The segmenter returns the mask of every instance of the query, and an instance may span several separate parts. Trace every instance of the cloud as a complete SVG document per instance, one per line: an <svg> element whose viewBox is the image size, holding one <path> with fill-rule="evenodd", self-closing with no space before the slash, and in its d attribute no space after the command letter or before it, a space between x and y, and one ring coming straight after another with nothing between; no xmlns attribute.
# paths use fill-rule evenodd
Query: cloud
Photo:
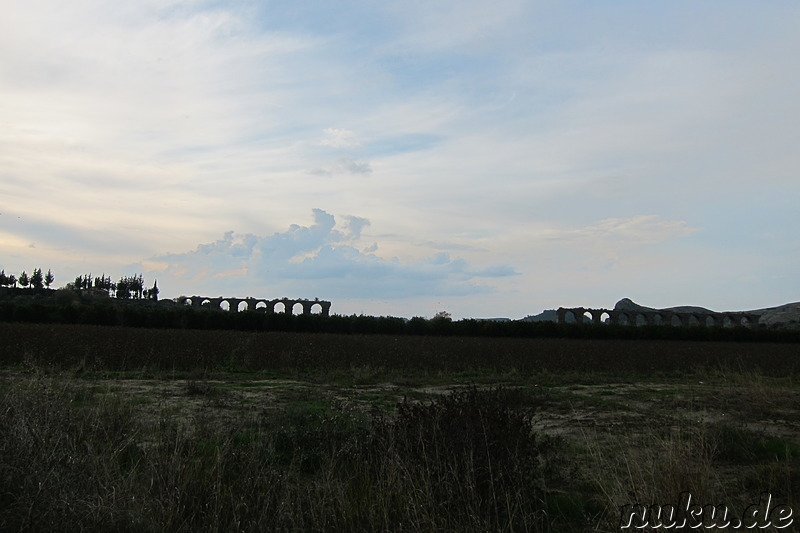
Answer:
<svg viewBox="0 0 800 533"><path fill-rule="evenodd" d="M426 241L423 245L434 249L441 250L448 250L471 251L486 251L485 249L479 248L472 245L456 243L452 243L446 242L446 243L430 241Z"/></svg>
<svg viewBox="0 0 800 533"><path fill-rule="evenodd" d="M508 265L475 266L463 259L440 253L420 260L405 262L395 257L387 258L376 256L377 242L360 251L356 246L363 229L371 224L368 219L355 216L343 216L344 224L338 224L334 216L320 209L313 209L314 223L309 226L293 224L285 231L266 236L226 232L220 240L198 245L194 251L156 256L147 261L151 276L169 280L169 285L183 287L188 293L256 293L264 297L291 293L297 296L398 299L419 296L467 295L491 291L485 280L517 275L516 269Z"/></svg>
<svg viewBox="0 0 800 533"><path fill-rule="evenodd" d="M508 32L510 27L529 6L529 2L518 0L510 0L490 5L484 2L472 0L448 1L429 3L408 2L388 7L395 12L395 18L401 23L406 25L405 31L393 45L398 53L418 52L423 51L427 53L456 50L479 51L495 41L504 32Z"/></svg>
<svg viewBox="0 0 800 533"><path fill-rule="evenodd" d="M366 227L370 226L370 221L365 218L349 215L343 217L346 221L346 238L352 240L356 240L360 238L362 230Z"/></svg>
<svg viewBox="0 0 800 533"><path fill-rule="evenodd" d="M48 265L65 277L88 269L114 271L167 250L188 251L147 268L173 278L185 290L256 291L303 294L315 286L329 294L450 293L473 292L468 314L505 314L547 286L555 301L579 279L611 290L632 282L631 263L659 266L658 256L692 264L701 248L722 256L759 257L753 272L786 272L786 253L774 243L796 242L798 184L800 119L797 19L800 3L730 5L723 20L716 4L652 3L643 9L630 9L632 3L549 3L508 0L491 4L477 0L424 3L160 0L112 4L104 0L28 0L6 10L0 20L0 186L1 218L0 257L8 270ZM336 213L359 213L366 218L320 217L313 224L288 227L312 205L322 205ZM733 269L691 274L727 299ZM765 299L765 286L749 286L736 297ZM599 281L582 275L598 264L612 264ZM774 283L771 294L797 293L797 284ZM429 299L404 300L408 315ZM516 266L490 268L489 261Z"/></svg>
<svg viewBox="0 0 800 533"><path fill-rule="evenodd" d="M360 142L357 138L355 132L344 129L328 128L324 130L325 138L320 143L321 145L334 148L357 148L361 146Z"/></svg>
<svg viewBox="0 0 800 533"><path fill-rule="evenodd" d="M555 238L575 238L605 242L615 242L633 245L646 245L657 244L668 239L682 237L690 235L698 230L684 221L673 221L661 220L658 215L640 215L628 218L610 218L602 220L595 224L581 228L570 230L561 233Z"/></svg>
<svg viewBox="0 0 800 533"><path fill-rule="evenodd" d="M309 170L309 173L317 175L328 175L347 174L364 175L373 173L371 166L368 162L359 161L345 157L341 157L334 164L328 167L320 167Z"/></svg>

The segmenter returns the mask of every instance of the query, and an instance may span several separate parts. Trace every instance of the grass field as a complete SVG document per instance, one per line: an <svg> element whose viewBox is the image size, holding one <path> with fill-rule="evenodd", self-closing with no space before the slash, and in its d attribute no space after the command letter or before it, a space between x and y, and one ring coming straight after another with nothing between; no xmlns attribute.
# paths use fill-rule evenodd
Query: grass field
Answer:
<svg viewBox="0 0 800 533"><path fill-rule="evenodd" d="M0 531L619 531L622 505L674 503L688 490L696 502L726 506L739 517L767 491L776 502L795 506L800 492L800 346L793 344L384 336L135 329L0 323Z"/></svg>

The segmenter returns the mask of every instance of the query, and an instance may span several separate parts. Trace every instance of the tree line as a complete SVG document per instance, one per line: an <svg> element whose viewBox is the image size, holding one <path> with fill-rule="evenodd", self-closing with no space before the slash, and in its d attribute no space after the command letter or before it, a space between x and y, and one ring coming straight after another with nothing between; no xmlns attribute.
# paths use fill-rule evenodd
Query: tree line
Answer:
<svg viewBox="0 0 800 533"><path fill-rule="evenodd" d="M46 274L43 273L41 268L35 268L30 276L25 270L18 276L13 274L7 275L4 270L0 270L0 287L9 287L16 288L19 286L23 288L31 288L36 289L49 288L55 279L51 270L49 268Z"/></svg>
<svg viewBox="0 0 800 533"><path fill-rule="evenodd" d="M156 280L151 288L145 289L144 280L142 274L121 277L116 283L112 282L111 276L107 277L104 273L100 276L94 277L90 274L86 274L75 278L74 282L68 283L66 288L74 290L92 290L96 292L106 293L109 296L124 300L131 299L139 300L143 299L152 300L158 300L159 291Z"/></svg>
<svg viewBox="0 0 800 533"><path fill-rule="evenodd" d="M338 315L271 313L255 310L237 312L192 307L165 300L97 298L95 292L84 290L53 290L53 298L0 298L0 322L56 323L150 328L162 329L270 331L364 335L483 337L615 339L648 340L676 340L742 342L800 342L800 329L785 330L711 327L632 326L581 324L559 324L555 322L509 321L505 322L465 319L456 321L441 315L431 318L415 317L410 319L361 315Z"/></svg>
<svg viewBox="0 0 800 533"><path fill-rule="evenodd" d="M151 288L145 288L144 278L141 273L130 276L122 276L115 284L110 276L103 275L94 277L91 273L77 276L73 281L66 284L65 289L77 291L89 291L124 300L130 299L139 300L143 299L152 300L158 300L159 291L156 280ZM55 280L55 276L49 268L45 275L41 268L35 268L30 275L25 271L18 275L13 274L7 275L4 270L0 270L0 287L31 289L49 289Z"/></svg>
<svg viewBox="0 0 800 533"><path fill-rule="evenodd" d="M0 321L18 322L63 323L186 329L224 329L258 331L283 331L364 334L500 337L555 337L609 339L656 339L734 341L777 341L800 342L800 324L793 324L791 329L781 331L743 328L646 326L638 327L613 325L559 324L552 322L507 321L503 322L468 319L454 321L448 312L439 312L432 318L415 317L409 320L397 317L298 315L287 313L267 313L256 310L237 312L193 308L168 301L162 305L143 305L157 302L159 291L156 280L151 288L146 288L142 274L121 277L116 283L104 273L100 276L88 274L78 276L61 290L48 292L35 298L7 298L0 300ZM18 276L6 274L0 269L0 287L31 289L49 289L55 278L51 270L45 274L37 267L30 276L24 271ZM128 302L141 305L119 305Z"/></svg>

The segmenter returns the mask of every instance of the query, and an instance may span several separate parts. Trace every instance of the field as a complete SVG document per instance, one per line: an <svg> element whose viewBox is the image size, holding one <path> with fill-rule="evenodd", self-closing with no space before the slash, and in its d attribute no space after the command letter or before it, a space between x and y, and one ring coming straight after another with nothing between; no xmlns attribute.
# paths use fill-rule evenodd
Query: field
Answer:
<svg viewBox="0 0 800 533"><path fill-rule="evenodd" d="M637 340L533 339L169 330L0 323L0 531L619 531L624 505L677 503L688 491L696 503L728 506L732 516L746 516L745 510L769 492L773 505L797 506L800 482L800 344ZM779 513L772 513L773 525L759 531L791 531L797 525L778 530Z"/></svg>

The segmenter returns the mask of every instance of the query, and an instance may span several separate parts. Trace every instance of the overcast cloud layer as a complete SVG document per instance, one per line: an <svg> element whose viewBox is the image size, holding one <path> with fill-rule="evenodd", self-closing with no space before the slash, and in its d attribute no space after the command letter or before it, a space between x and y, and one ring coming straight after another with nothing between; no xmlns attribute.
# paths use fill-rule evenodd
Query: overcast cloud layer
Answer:
<svg viewBox="0 0 800 533"><path fill-rule="evenodd" d="M8 273L52 268L59 286L88 271L119 276L142 272L148 282L157 278L164 297L187 295L322 298L334 301L333 312L430 316L440 309L461 316L522 316L562 305L611 306L623 296L654 307L691 304L720 310L758 308L800 300L800 208L800 98L800 4L794 1L531 2L526 0L391 2L145 0L137 2L30 0L3 11L0 27L0 265Z"/></svg>

